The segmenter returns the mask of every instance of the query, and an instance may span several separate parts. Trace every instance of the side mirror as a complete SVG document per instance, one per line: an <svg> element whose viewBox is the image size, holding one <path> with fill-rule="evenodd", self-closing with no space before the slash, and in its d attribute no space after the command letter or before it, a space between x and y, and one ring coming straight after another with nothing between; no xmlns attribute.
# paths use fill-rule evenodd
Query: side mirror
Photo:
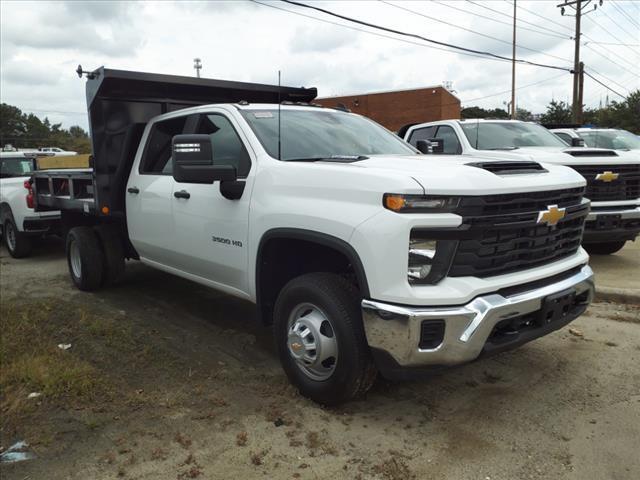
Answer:
<svg viewBox="0 0 640 480"><path fill-rule="evenodd" d="M213 146L209 135L175 135L172 140L173 177L178 183L190 183L211 184L217 181L225 182L230 181L235 181L237 177L236 167L229 165L213 165Z"/></svg>
<svg viewBox="0 0 640 480"><path fill-rule="evenodd" d="M585 142L583 138L579 138L573 137L571 139L571 146L574 147L583 147L585 146Z"/></svg>
<svg viewBox="0 0 640 480"><path fill-rule="evenodd" d="M429 140L431 144L432 152L435 153L443 153L444 151L444 140L440 138L431 138Z"/></svg>
<svg viewBox="0 0 640 480"><path fill-rule="evenodd" d="M416 143L416 147L420 152L424 154L428 154L432 153L431 142L430 142L426 140L418 140Z"/></svg>

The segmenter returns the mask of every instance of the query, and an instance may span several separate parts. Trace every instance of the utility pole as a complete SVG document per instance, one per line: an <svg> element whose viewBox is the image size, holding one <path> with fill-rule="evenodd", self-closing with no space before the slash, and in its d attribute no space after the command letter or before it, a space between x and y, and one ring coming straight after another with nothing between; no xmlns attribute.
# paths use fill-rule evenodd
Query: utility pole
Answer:
<svg viewBox="0 0 640 480"><path fill-rule="evenodd" d="M580 123L582 118L582 105L583 65L580 61L581 22L581 18L585 13L586 8L593 0L565 0L564 3L556 5L561 9L561 13L564 17L566 11L566 7L571 7L575 12L575 28L575 33L574 40L575 44L574 51L574 67L572 71L573 77L572 112L572 119L574 123ZM586 14L596 10L598 5L602 5L603 0L594 5L593 9Z"/></svg>
<svg viewBox="0 0 640 480"><path fill-rule="evenodd" d="M516 0L514 0L513 5L513 32L512 55L512 83L511 106L511 119L516 120L515 93L515 73L516 45Z"/></svg>
<svg viewBox="0 0 640 480"><path fill-rule="evenodd" d="M582 107L583 103L584 83L584 62L579 62L579 80L578 91L579 89L578 101L579 109L578 116L575 123L582 124L583 120L583 114Z"/></svg>
<svg viewBox="0 0 640 480"><path fill-rule="evenodd" d="M200 79L200 70L202 67L201 59L199 58L194 58L194 68L196 71L198 79L199 77Z"/></svg>

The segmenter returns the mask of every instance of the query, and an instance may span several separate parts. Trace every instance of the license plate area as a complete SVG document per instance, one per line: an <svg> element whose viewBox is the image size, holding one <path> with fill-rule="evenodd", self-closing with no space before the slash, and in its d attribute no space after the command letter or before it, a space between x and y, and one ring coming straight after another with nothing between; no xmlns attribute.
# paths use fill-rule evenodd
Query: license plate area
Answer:
<svg viewBox="0 0 640 480"><path fill-rule="evenodd" d="M538 315L538 323L541 325L552 323L563 319L570 314L575 304L576 297L576 293L575 289L571 288L548 296L543 299L541 308Z"/></svg>
<svg viewBox="0 0 640 480"><path fill-rule="evenodd" d="M608 214L606 215L598 215L596 218L596 229L601 230L605 230L612 229L616 228L619 224L621 219L621 214Z"/></svg>

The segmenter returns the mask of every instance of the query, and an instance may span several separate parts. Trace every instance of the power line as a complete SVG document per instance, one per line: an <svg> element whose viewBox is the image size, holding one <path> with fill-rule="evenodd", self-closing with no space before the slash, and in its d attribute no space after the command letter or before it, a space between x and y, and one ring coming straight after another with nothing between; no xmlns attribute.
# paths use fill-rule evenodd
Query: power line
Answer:
<svg viewBox="0 0 640 480"><path fill-rule="evenodd" d="M520 22L530 25L535 26L535 27L552 33L557 36L559 36L564 39L566 38L565 33L561 32L544 27L524 20L520 20ZM474 1L470 0L466 0L467 2L477 6L493 12L506 17L511 18L511 15L505 13L487 6L485 5L479 4ZM519 27L522 28L524 27Z"/></svg>
<svg viewBox="0 0 640 480"><path fill-rule="evenodd" d="M506 25L511 27L513 24L500 20L487 16L472 11L459 8L447 3L435 0L431 0L434 2L444 6L467 14L471 14L478 17L501 24ZM562 34L559 35L554 33L552 34L522 26L519 26L520 29L529 31L540 34L565 40L569 40L569 38Z"/></svg>
<svg viewBox="0 0 640 480"><path fill-rule="evenodd" d="M596 78L592 76L589 72L586 71L583 73L607 89L626 100L627 100L627 97L621 94Z"/></svg>
<svg viewBox="0 0 640 480"><path fill-rule="evenodd" d="M640 47L640 44L619 43L609 42L603 42L590 40L589 43L593 43L599 45L620 46L636 47ZM586 38L589 38L585 35L582 35Z"/></svg>
<svg viewBox="0 0 640 480"><path fill-rule="evenodd" d="M385 0L377 0L380 2L395 8L444 24L460 29L464 30L477 35L497 41L511 46L513 42L508 41L470 29L439 19L405 7L391 3ZM518 48L554 58L566 62L571 62L569 60L537 50L520 45L515 45Z"/></svg>
<svg viewBox="0 0 640 480"><path fill-rule="evenodd" d="M590 67L589 69L594 73L598 75L609 82L625 90L630 91L628 88L613 80L607 77L594 69L595 68Z"/></svg>
<svg viewBox="0 0 640 480"><path fill-rule="evenodd" d="M604 9L601 9L601 12L613 23L623 32L630 36L632 38L634 38L634 35L629 33L626 29L625 29L613 18L608 15Z"/></svg>
<svg viewBox="0 0 640 480"><path fill-rule="evenodd" d="M412 38L419 39L428 42L458 50L504 60L512 61L512 59L489 52L481 51L444 42L432 39L415 34L401 31L363 21L333 12L329 10L291 0L282 0L283 2L305 8L321 12L325 14L365 26ZM565 71L569 71L570 69L563 67L538 63L522 59L515 59L517 63L525 64Z"/></svg>
<svg viewBox="0 0 640 480"><path fill-rule="evenodd" d="M520 86L515 89L520 90L534 86L551 81L566 75L565 73L558 75L542 80L532 83ZM476 98L464 100L460 100L461 103L468 103L474 101L482 100L488 98L505 94L511 92L511 89Z"/></svg>
<svg viewBox="0 0 640 480"><path fill-rule="evenodd" d="M284 12L329 24L347 29L380 37L425 48L437 50L458 55L468 56L501 63L506 62L506 60L468 53L455 51L450 49L438 47L420 42L405 39L383 34L368 30L316 17L299 12L290 10L270 4L261 2L257 0L248 0L256 4L274 9Z"/></svg>
<svg viewBox="0 0 640 480"><path fill-rule="evenodd" d="M614 39L621 44L622 44L626 43L615 35L613 33L610 29L607 29L587 15L585 18L597 26L602 30L612 37ZM634 55L637 55L637 52L633 51L634 50L627 46L626 48L628 48L632 51Z"/></svg>
<svg viewBox="0 0 640 480"><path fill-rule="evenodd" d="M585 48L590 50L610 63L627 72L637 77L640 77L640 75L630 70L623 65L622 65L601 53L592 46L590 44L584 43ZM601 47L611 55L614 53L608 50L603 47Z"/></svg>
<svg viewBox="0 0 640 480"><path fill-rule="evenodd" d="M630 24L631 24L636 28L640 28L640 24L639 24L629 15L627 13L620 5L619 7L617 3L612 0L609 2L622 14L624 18L628 20Z"/></svg>
<svg viewBox="0 0 640 480"><path fill-rule="evenodd" d="M522 10L542 19L546 22L552 23L563 28L568 30L573 34L574 31L573 28L567 26L555 21L551 19L538 14L530 10L525 8L520 5L516 5L516 8ZM507 3L511 5L513 4L513 2L509 0L503 0Z"/></svg>

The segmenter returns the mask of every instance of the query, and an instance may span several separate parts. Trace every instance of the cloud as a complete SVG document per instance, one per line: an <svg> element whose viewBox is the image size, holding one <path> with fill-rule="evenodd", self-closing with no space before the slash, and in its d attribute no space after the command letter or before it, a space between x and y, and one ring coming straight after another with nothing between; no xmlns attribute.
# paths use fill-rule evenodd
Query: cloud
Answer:
<svg viewBox="0 0 640 480"><path fill-rule="evenodd" d="M297 28L292 40L291 53L298 53L320 52L328 54L341 47L353 44L357 40L357 35L354 31L336 29L325 26L311 28Z"/></svg>

